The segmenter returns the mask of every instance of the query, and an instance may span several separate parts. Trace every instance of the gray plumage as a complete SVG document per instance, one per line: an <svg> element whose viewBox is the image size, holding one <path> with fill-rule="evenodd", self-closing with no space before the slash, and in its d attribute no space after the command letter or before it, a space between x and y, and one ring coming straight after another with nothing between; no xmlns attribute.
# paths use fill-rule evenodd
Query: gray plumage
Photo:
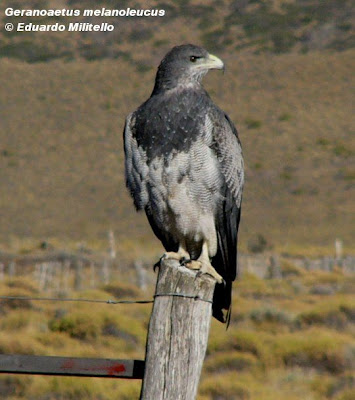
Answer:
<svg viewBox="0 0 355 400"><path fill-rule="evenodd" d="M201 84L202 78L210 69L221 69L225 66L219 59L200 47L191 45L176 46L166 55L159 66L153 91L151 97L127 117L124 132L125 165L126 183L133 198L137 210L144 210L155 234L162 242L170 257L172 251L182 257L200 261L202 272L210 271L211 263L216 272L215 277L219 283L223 277L224 282L216 285L213 306L213 315L222 322L229 321L230 313L232 282L236 278L237 266L237 235L239 223L244 177L242 152L236 129L227 115L215 105ZM227 316L223 315L222 309L228 310Z"/></svg>

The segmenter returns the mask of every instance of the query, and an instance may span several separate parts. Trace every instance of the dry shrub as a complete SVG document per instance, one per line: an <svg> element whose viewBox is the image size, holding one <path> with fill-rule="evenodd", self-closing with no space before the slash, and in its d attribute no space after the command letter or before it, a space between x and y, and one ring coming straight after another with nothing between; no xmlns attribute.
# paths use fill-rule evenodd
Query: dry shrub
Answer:
<svg viewBox="0 0 355 400"><path fill-rule="evenodd" d="M355 313L355 308L351 297L349 296L338 297L334 297L326 302L322 302L316 305L310 310L302 312L298 315L295 322L298 327L302 327L314 325L324 325L334 329L342 330L354 321Z"/></svg>
<svg viewBox="0 0 355 400"><path fill-rule="evenodd" d="M255 299L263 298L272 294L272 291L270 285L268 285L266 281L261 279L250 273L245 272L241 280L235 283L235 289L239 294L240 296L245 297L251 297Z"/></svg>
<svg viewBox="0 0 355 400"><path fill-rule="evenodd" d="M37 314L26 309L20 308L8 313L0 319L0 329L3 330L14 331L24 329L36 318Z"/></svg>
<svg viewBox="0 0 355 400"><path fill-rule="evenodd" d="M250 399L250 393L248 387L244 384L236 379L235 372L230 373L221 375L214 375L210 377L210 379L203 381L199 390L202 395L208 395L210 400L246 400Z"/></svg>
<svg viewBox="0 0 355 400"><path fill-rule="evenodd" d="M0 299L0 304L3 309L20 309L20 308L24 309L28 309L32 308L32 304L30 300L24 299ZM11 294L7 294L7 296L12 296L16 297L23 296L23 293L13 292Z"/></svg>
<svg viewBox="0 0 355 400"><path fill-rule="evenodd" d="M207 359L204 366L205 370L211 373L225 373L229 371L237 371L248 370L258 365L258 361L256 357L252 354L235 351L230 352L223 352L212 355Z"/></svg>
<svg viewBox="0 0 355 400"><path fill-rule="evenodd" d="M302 276L305 272L304 270L299 267L296 266L289 262L290 261L283 260L281 264L281 268L282 274L283 277Z"/></svg>
<svg viewBox="0 0 355 400"><path fill-rule="evenodd" d="M0 299L0 312L2 311L18 309L30 309L35 308L31 300L27 300L26 297L36 297L38 294L38 290L35 286L35 282L25 277L17 277L15 278L11 278L5 281L0 290L1 297L2 296L14 297L13 299ZM15 297L22 297L23 298L17 299Z"/></svg>
<svg viewBox="0 0 355 400"><path fill-rule="evenodd" d="M144 346L146 339L146 331L143 325L143 321L135 318L131 315L124 314L115 310L113 310L110 312L107 311L103 313L102 334L105 336L112 336L124 340L127 344L135 346L139 345Z"/></svg>
<svg viewBox="0 0 355 400"><path fill-rule="evenodd" d="M250 313L250 317L252 321L258 324L265 322L269 322L279 324L291 325L293 322L293 317L287 312L274 308L269 307L264 307L252 310Z"/></svg>
<svg viewBox="0 0 355 400"><path fill-rule="evenodd" d="M22 277L16 277L9 279L6 283L9 288L16 289L20 289L25 291L28 295L33 294L33 295L38 294L38 290L36 286L34 281L26 277L20 276Z"/></svg>
<svg viewBox="0 0 355 400"><path fill-rule="evenodd" d="M353 400L355 397L355 389L353 388L351 389L347 389L343 392L339 394L339 395L335 397L335 400Z"/></svg>
<svg viewBox="0 0 355 400"><path fill-rule="evenodd" d="M338 310L321 313L314 311L303 313L297 317L297 322L303 325L326 325L332 328L339 329L343 329L347 325L348 321L346 314Z"/></svg>
<svg viewBox="0 0 355 400"><path fill-rule="evenodd" d="M229 338L227 342L230 349L236 350L240 352L250 353L255 356L264 363L268 363L269 361L270 354L268 353L268 349L265 345L265 341L269 340L269 335L262 332L248 331L244 331L238 330Z"/></svg>
<svg viewBox="0 0 355 400"><path fill-rule="evenodd" d="M8 375L4 375L0 376L0 389L1 397L5 399L10 398L14 398L14 393L18 396L26 396L26 390L33 379L32 377L27 377L12 375Z"/></svg>
<svg viewBox="0 0 355 400"><path fill-rule="evenodd" d="M117 282L118 283L111 283L106 285L102 287L102 289L114 296L117 299L137 299L141 293L137 286L136 286L129 284Z"/></svg>
<svg viewBox="0 0 355 400"><path fill-rule="evenodd" d="M45 354L45 347L38 343L36 339L29 335L25 335L20 331L18 332L12 332L9 334L5 332L0 332L0 353L5 354L17 354L36 355Z"/></svg>
<svg viewBox="0 0 355 400"><path fill-rule="evenodd" d="M277 337L273 344L275 351L275 355L283 361L286 366L297 366L305 368L315 368L322 371L327 371L331 373L341 373L351 366L349 355L350 349L347 344L347 337L339 334L334 334L324 330L314 330L304 332L281 335Z"/></svg>
<svg viewBox="0 0 355 400"><path fill-rule="evenodd" d="M0 299L0 310L5 311L19 309L29 309L33 308L33 304L32 304L31 300L26 299L25 297L31 297L32 293L26 290L20 290L17 288L13 288L9 289L6 289L0 293L3 296L11 297L7 299L6 298ZM21 298L15 298L19 296Z"/></svg>

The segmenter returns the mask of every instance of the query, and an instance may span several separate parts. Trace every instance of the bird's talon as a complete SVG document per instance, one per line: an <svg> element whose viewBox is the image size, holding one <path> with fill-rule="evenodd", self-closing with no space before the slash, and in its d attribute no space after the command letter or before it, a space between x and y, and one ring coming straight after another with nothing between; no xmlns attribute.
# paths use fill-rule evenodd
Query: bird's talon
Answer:
<svg viewBox="0 0 355 400"><path fill-rule="evenodd" d="M185 257L182 257L180 261L180 265L183 266L187 267L186 266L186 263L187 265L190 261L191 263L191 260Z"/></svg>
<svg viewBox="0 0 355 400"><path fill-rule="evenodd" d="M196 274L196 278L198 278L202 276L203 273L200 269Z"/></svg>
<svg viewBox="0 0 355 400"><path fill-rule="evenodd" d="M153 272L156 272L156 269L161 267L160 266L162 260L164 256L165 255L163 255L158 262L155 263L153 267Z"/></svg>

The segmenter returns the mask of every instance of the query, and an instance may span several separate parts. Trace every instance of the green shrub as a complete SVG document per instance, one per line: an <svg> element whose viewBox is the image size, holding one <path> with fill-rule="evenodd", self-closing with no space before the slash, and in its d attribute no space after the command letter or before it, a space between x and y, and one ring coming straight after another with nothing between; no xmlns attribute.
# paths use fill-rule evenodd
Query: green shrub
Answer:
<svg viewBox="0 0 355 400"><path fill-rule="evenodd" d="M261 127L262 126L262 122L259 120L249 117L244 120L244 124L245 123L247 128L250 129L257 129Z"/></svg>
<svg viewBox="0 0 355 400"><path fill-rule="evenodd" d="M263 168L263 164L261 162L257 162L253 164L252 168L255 170L261 170Z"/></svg>
<svg viewBox="0 0 355 400"><path fill-rule="evenodd" d="M288 181L292 180L293 176L293 171L294 171L292 167L286 166L285 166L280 174L280 178L286 181Z"/></svg>
<svg viewBox="0 0 355 400"><path fill-rule="evenodd" d="M215 29L215 30L202 33L201 35L201 39L204 46L212 51L218 51L220 42L222 41L225 33L225 29Z"/></svg>
<svg viewBox="0 0 355 400"><path fill-rule="evenodd" d="M316 142L317 145L323 146L327 146L331 143L330 142L328 139L324 138L318 138Z"/></svg>
<svg viewBox="0 0 355 400"><path fill-rule="evenodd" d="M342 143L339 143L334 146L333 151L334 154L339 157L343 157L345 158L350 157L353 153L353 152L350 147Z"/></svg>
<svg viewBox="0 0 355 400"><path fill-rule="evenodd" d="M338 177L343 180L349 182L353 182L355 179L355 169L348 167L350 168L344 168L340 169L337 175L337 177Z"/></svg>
<svg viewBox="0 0 355 400"><path fill-rule="evenodd" d="M82 312L75 312L57 319L53 319L49 321L49 329L55 332L63 332L68 333L70 337L81 340L96 339L101 332L101 326L100 321L97 320L100 318L95 318L90 314L86 314Z"/></svg>
<svg viewBox="0 0 355 400"><path fill-rule="evenodd" d="M292 49L292 48L295 44L297 42L297 38L295 36L292 31L282 30L275 30L271 35L271 39L273 43L273 49L275 53L284 53Z"/></svg>
<svg viewBox="0 0 355 400"><path fill-rule="evenodd" d="M286 113L282 113L279 117L278 120L281 121L288 121L292 119L292 115L290 113L284 112Z"/></svg>

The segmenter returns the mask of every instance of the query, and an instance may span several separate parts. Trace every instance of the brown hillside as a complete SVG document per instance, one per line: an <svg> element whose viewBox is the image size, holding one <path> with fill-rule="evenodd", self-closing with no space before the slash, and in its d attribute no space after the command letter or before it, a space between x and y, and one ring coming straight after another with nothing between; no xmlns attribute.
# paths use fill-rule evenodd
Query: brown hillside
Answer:
<svg viewBox="0 0 355 400"><path fill-rule="evenodd" d="M46 61L56 59L72 60L80 58L94 60L106 58L124 60L139 63L145 68L149 67L153 57L161 54L166 46L186 42L200 43L211 50L229 52L244 50L254 53L266 53L305 52L323 49L342 50L354 47L354 6L352 0L196 0L157 0L148 2L143 0L33 0L3 0L0 9L0 27L10 22L14 24L15 29L9 32L4 29L0 29L0 57L11 57L32 62ZM42 33L17 31L17 23L50 24L63 24L67 28L62 32L48 32ZM105 22L114 26L113 31L95 32L68 32L68 24L76 22L99 24ZM52 17L47 14L40 16L14 16L11 12L5 13L8 8L20 10L65 10L64 15ZM157 17L126 16L127 9L136 10L145 9L162 11L165 15ZM87 16L86 10L98 10L99 16ZM111 10L121 10L125 16L112 16ZM67 11L80 13L78 17L68 16Z"/></svg>
<svg viewBox="0 0 355 400"><path fill-rule="evenodd" d="M124 117L150 95L157 63L171 45L167 45L148 70L143 70L126 61L107 60L91 62L84 61L66 62L57 60L49 63L32 64L6 59L0 61L0 179L2 194L0 201L0 241L9 244L11 237L53 238L96 241L105 237L111 227L124 242L136 240L135 250L141 252L157 244L144 217L136 214L124 187L122 140ZM305 54L271 55L251 55L234 52L219 55L228 63L225 76L213 71L207 78L206 86L216 103L227 111L239 129L245 156L247 172L241 233L241 241L243 246L259 232L277 248L291 251L296 247L331 246L335 237L343 238L348 249L352 247L353 227L351 219L354 171L351 161L354 154L353 127L353 70L355 51L350 50L339 53L324 51Z"/></svg>

